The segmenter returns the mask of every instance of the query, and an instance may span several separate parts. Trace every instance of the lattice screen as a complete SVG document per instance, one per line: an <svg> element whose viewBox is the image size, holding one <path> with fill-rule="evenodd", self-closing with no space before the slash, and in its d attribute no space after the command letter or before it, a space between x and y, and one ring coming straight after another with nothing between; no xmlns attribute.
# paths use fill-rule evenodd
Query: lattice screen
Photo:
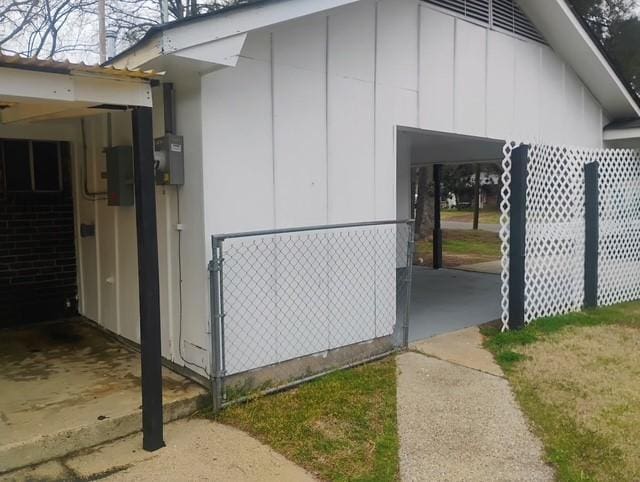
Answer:
<svg viewBox="0 0 640 482"><path fill-rule="evenodd" d="M608 305L640 298L640 151L623 149L603 150L594 152L594 160L599 160L599 202L600 200L598 301L598 305Z"/></svg>
<svg viewBox="0 0 640 482"><path fill-rule="evenodd" d="M529 149L526 203L525 287L525 323L538 318L579 310L582 306L584 293L584 164L598 160L600 167L599 186L600 208L598 303L604 305L640 298L640 151L618 149L590 149L534 144ZM510 142L504 146L500 237L502 242L502 320L504 328L508 327L509 262L509 220L511 185L511 152L520 143Z"/></svg>

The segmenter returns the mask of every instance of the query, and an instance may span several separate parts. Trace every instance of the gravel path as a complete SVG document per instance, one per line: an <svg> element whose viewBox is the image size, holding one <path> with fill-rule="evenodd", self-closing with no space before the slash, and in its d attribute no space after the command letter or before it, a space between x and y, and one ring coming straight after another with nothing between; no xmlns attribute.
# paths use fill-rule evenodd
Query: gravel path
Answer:
<svg viewBox="0 0 640 482"><path fill-rule="evenodd" d="M414 347L424 353L408 352L398 356L398 422L400 438L400 471L402 481L439 481L443 480L496 481L551 481L554 477L552 469L544 463L542 445L531 432L516 402L506 379L493 373L501 374L498 366L487 367L487 358L478 352L480 335L472 329L463 334L458 333L451 337L451 361L444 361L449 358L445 340L441 338L433 345L428 341ZM462 340L474 346L469 351L472 355L466 358L458 345ZM435 356L426 356L432 350ZM479 359L483 363L476 368Z"/></svg>

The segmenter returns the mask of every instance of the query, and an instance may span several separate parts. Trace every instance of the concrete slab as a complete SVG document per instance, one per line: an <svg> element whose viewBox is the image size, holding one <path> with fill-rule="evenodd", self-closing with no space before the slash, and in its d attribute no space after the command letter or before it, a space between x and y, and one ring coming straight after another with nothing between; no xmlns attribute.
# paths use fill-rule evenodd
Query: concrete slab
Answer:
<svg viewBox="0 0 640 482"><path fill-rule="evenodd" d="M436 336L429 339L411 344L410 347L425 354L453 363L497 376L503 376L503 372L494 359L491 353L484 349L482 345L483 339L478 327L473 327L461 330Z"/></svg>
<svg viewBox="0 0 640 482"><path fill-rule="evenodd" d="M543 462L543 450L541 444L531 432L516 402L506 379L412 352L408 352L398 356L397 361L399 373L397 393L398 399L398 427L400 438L400 472L402 481L452 480L487 481L550 481L555 478L552 469Z"/></svg>
<svg viewBox="0 0 640 482"><path fill-rule="evenodd" d="M247 434L233 428L204 419L197 418L172 423L166 426L167 447L150 454L141 451L141 435L137 434L99 448L93 452L64 462L82 480L92 480L103 474L112 474L101 480L114 481L146 481L204 480L278 481L292 480L299 481L315 481L312 475Z"/></svg>
<svg viewBox="0 0 640 482"><path fill-rule="evenodd" d="M423 267L413 267L412 295L410 315L409 338L411 342L429 338L436 335L486 323L500 318L501 313L500 302L500 293L501 281L500 276L493 274L479 273L448 269L435 270Z"/></svg>
<svg viewBox="0 0 640 482"><path fill-rule="evenodd" d="M140 355L86 322L74 320L30 326L29 328L4 331L0 339L0 394L0 473L57 457L139 431L141 426ZM206 390L186 378L163 369L165 422L187 415L206 402Z"/></svg>
<svg viewBox="0 0 640 482"><path fill-rule="evenodd" d="M74 480L74 474L69 470L65 466L60 460L51 461L35 466L26 467L4 475L0 476L0 480L6 482L61 481Z"/></svg>
<svg viewBox="0 0 640 482"><path fill-rule="evenodd" d="M475 272L483 273L496 274L500 275L502 271L502 266L500 260L496 260L494 261L490 261L478 263L462 265L456 267L456 269Z"/></svg>

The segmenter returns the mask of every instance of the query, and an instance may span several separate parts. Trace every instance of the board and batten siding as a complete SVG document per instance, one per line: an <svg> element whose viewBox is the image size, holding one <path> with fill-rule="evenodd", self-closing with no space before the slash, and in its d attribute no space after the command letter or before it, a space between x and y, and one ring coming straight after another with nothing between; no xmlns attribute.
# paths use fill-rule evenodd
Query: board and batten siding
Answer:
<svg viewBox="0 0 640 482"><path fill-rule="evenodd" d="M426 4L420 4L420 57L420 128L499 139L536 140L550 143L602 147L602 129L605 116L600 105L568 65L554 53L549 46L483 27Z"/></svg>
<svg viewBox="0 0 640 482"><path fill-rule="evenodd" d="M403 126L500 139L521 139L597 147L601 145L604 112L573 71L546 45L480 26L416 0L381 0L377 2L365 1L249 34L237 66L216 71L202 76L203 163L205 188L205 233L215 233L394 218L396 198L396 126Z"/></svg>

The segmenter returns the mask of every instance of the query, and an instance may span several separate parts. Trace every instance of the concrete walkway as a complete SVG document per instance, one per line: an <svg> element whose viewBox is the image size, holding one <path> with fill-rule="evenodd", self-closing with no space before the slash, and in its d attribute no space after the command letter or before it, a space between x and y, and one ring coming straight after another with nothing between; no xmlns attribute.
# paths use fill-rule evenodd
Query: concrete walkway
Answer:
<svg viewBox="0 0 640 482"><path fill-rule="evenodd" d="M554 477L552 469L543 462L543 450L541 444L531 432L514 398L509 384L489 353L481 347L481 335L476 327L444 335L412 345L413 351L398 356L398 425L400 437L400 471L402 481L441 481L445 480L492 481L551 481Z"/></svg>
<svg viewBox="0 0 640 482"><path fill-rule="evenodd" d="M38 480L104 480L112 482L119 481L152 481L156 482L185 480L220 481L314 481L312 475L247 434L233 428L204 419L198 418L174 422L165 426L166 447L152 453L141 450L141 435L137 434L69 456L5 475L3 480L20 482Z"/></svg>

